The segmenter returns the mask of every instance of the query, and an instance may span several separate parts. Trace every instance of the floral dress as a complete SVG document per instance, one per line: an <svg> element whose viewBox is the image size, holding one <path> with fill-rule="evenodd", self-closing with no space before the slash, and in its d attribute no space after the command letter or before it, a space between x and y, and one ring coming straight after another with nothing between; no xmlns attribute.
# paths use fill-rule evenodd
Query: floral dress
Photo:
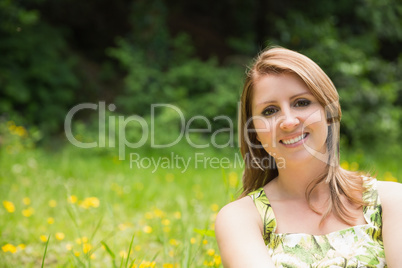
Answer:
<svg viewBox="0 0 402 268"><path fill-rule="evenodd" d="M363 194L363 199L369 202L369 206L363 206L364 217L367 224L355 226L323 235L313 235L301 233L276 233L276 219L272 208L263 188L254 191L249 194L253 200L262 218L264 229L263 238L273 261L277 267L313 268L324 267L346 267L350 268L361 267L387 267L386 263L382 238L382 209L376 186L377 180L365 178L364 182L367 189Z"/></svg>

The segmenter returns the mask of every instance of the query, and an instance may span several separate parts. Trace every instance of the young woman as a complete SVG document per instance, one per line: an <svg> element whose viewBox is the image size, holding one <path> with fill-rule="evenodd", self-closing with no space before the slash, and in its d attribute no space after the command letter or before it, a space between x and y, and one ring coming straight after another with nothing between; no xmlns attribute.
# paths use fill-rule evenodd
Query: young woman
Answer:
<svg viewBox="0 0 402 268"><path fill-rule="evenodd" d="M224 267L236 268L289 267L388 267L402 267L402 227L402 183L382 182L368 176L344 170L339 166L339 125L341 114L338 94L332 82L317 64L305 56L293 51L282 48L272 48L261 53L248 73L241 99L241 111L240 128L241 152L246 165L243 177L243 193L239 199L227 205L219 212L216 222L216 235Z"/></svg>

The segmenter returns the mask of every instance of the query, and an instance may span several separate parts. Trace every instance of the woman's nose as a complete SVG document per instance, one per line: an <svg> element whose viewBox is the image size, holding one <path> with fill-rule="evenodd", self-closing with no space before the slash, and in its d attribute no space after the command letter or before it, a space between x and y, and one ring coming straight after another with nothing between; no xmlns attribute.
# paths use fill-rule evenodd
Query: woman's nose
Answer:
<svg viewBox="0 0 402 268"><path fill-rule="evenodd" d="M280 123L280 128L284 130L291 130L299 125L300 121L295 115L295 114L290 111L287 111L282 115L283 117Z"/></svg>

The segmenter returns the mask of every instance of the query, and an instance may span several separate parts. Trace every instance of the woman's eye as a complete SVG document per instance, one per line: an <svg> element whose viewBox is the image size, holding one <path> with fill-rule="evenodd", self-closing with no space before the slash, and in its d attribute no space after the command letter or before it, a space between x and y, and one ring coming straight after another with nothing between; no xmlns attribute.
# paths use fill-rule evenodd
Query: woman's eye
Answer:
<svg viewBox="0 0 402 268"><path fill-rule="evenodd" d="M296 107L303 107L308 106L311 102L311 101L304 99L300 99L302 100L298 100L295 104Z"/></svg>
<svg viewBox="0 0 402 268"><path fill-rule="evenodd" d="M277 112L278 110L278 109L273 107L269 107L267 108L264 110L263 110L262 114L265 116L269 116Z"/></svg>

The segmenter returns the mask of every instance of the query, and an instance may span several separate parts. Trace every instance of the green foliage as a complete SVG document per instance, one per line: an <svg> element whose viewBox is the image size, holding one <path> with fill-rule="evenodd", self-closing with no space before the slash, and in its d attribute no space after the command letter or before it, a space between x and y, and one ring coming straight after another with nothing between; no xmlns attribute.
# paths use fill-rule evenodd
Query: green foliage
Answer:
<svg viewBox="0 0 402 268"><path fill-rule="evenodd" d="M35 10L29 10L19 6L14 2L4 0L0 2L0 14L7 15L3 17L4 21L1 25L0 32L2 39L0 46L0 88L0 114L6 114L12 118L17 114L24 117L26 124L33 124L39 126L45 134L52 133L59 129L64 117L75 97L74 90L77 86L77 79L73 71L73 63L67 52L66 44L61 33L57 28L49 26L39 20L39 12Z"/></svg>

